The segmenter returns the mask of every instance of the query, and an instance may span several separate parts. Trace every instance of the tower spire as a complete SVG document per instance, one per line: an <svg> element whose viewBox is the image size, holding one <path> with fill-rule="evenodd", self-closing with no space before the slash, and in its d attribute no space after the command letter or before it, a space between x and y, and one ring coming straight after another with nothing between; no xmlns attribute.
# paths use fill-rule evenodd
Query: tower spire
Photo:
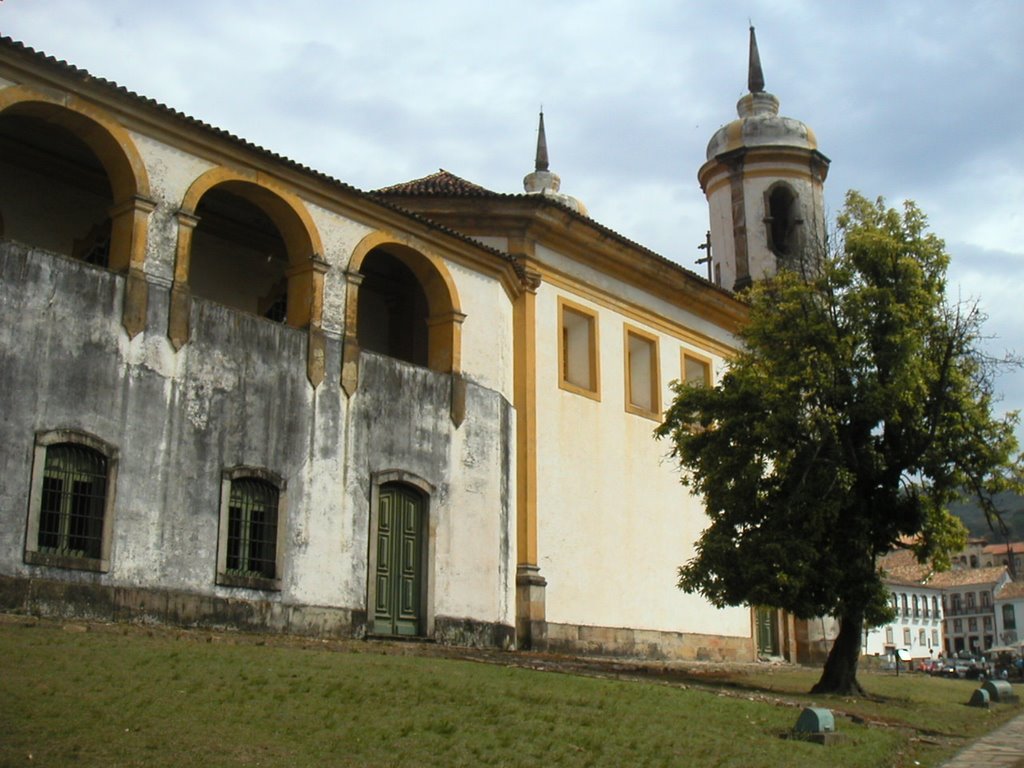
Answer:
<svg viewBox="0 0 1024 768"><path fill-rule="evenodd" d="M549 166L548 153L546 139L543 110L541 109L539 117L539 127L536 153L535 166L535 171L549 171Z"/></svg>
<svg viewBox="0 0 1024 768"><path fill-rule="evenodd" d="M751 93L760 93L765 91L765 84L756 38L754 26L750 25L750 32L748 74L748 88Z"/></svg>

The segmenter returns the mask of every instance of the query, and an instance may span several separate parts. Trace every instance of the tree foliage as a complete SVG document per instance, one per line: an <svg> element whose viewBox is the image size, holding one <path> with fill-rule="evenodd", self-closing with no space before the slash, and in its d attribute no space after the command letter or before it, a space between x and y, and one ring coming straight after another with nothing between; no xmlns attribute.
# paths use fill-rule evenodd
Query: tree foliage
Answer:
<svg viewBox="0 0 1024 768"><path fill-rule="evenodd" d="M839 619L841 628L816 691L857 692L856 667L863 627L882 624L892 616L876 560L895 547L912 547L921 561L947 568L949 553L963 545L964 528L946 506L966 490L978 496L990 515L992 493L1020 488L1014 414L998 419L992 414L994 362L980 351L983 317L976 305L950 301L946 294L947 255L943 241L927 230L925 215L911 202L900 212L851 192L838 219L838 244L824 257L805 258L798 271L787 270L749 290L750 320L740 334L742 347L715 388L680 385L657 436L669 439L686 483L704 498L710 522L697 545L696 556L678 570L681 589L700 593L717 606L747 604L780 607L804 619L831 614Z"/></svg>

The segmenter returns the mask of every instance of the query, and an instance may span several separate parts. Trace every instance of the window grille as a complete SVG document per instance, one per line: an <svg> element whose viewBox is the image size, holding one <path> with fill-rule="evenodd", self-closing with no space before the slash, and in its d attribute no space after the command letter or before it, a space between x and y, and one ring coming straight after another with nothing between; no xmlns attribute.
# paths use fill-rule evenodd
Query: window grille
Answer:
<svg viewBox="0 0 1024 768"><path fill-rule="evenodd" d="M102 556L103 522L108 472L107 459L99 452L82 445L71 443L59 443L47 447L43 478L42 494L37 541L38 551L43 553L97 559Z"/></svg>
<svg viewBox="0 0 1024 768"><path fill-rule="evenodd" d="M270 483L256 478L240 478L232 481L230 494L226 567L229 575L275 578L278 505L278 489Z"/></svg>

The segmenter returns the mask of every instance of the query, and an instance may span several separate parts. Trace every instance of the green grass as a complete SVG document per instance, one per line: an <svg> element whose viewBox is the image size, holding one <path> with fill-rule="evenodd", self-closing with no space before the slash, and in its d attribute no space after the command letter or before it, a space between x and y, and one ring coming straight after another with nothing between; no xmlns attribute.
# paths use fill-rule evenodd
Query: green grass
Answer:
<svg viewBox="0 0 1024 768"><path fill-rule="evenodd" d="M1002 707L988 712L963 706L973 686L969 683L917 677L868 676L864 682L881 701L805 696L817 673L811 670L697 673L686 679L629 681L528 670L505 665L444 658L439 649L356 642L335 643L104 625L62 628L58 623L0 616L0 766L575 766L871 766L932 765L963 744L963 735L980 736L1017 711ZM828 706L868 722L836 717L844 742L828 747L782 738L796 721L801 703ZM490 654L489 659L523 660L520 654Z"/></svg>

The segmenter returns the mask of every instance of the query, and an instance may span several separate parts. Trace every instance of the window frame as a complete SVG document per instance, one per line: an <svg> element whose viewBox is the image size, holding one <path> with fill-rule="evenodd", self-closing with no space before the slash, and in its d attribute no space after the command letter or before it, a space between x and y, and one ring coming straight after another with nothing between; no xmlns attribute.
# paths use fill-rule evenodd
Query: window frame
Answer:
<svg viewBox="0 0 1024 768"><path fill-rule="evenodd" d="M662 401L660 361L660 339L655 335L630 324L623 324L624 402L626 412L661 422L662 418ZM651 356L648 370L651 408L649 409L635 403L633 397L633 377L631 343L633 339L649 345Z"/></svg>
<svg viewBox="0 0 1024 768"><path fill-rule="evenodd" d="M600 370L599 317L597 311L560 296L557 301L558 371L559 388L597 401L601 401ZM585 387L571 381L567 375L567 344L565 320L566 311L581 316L587 321L589 332L588 339L589 371L592 388Z"/></svg>
<svg viewBox="0 0 1024 768"><path fill-rule="evenodd" d="M34 441L33 455L23 557L26 564L105 573L110 570L111 546L115 506L115 494L119 457L119 452L114 446L88 433L72 429L61 429L37 432ZM103 518L100 539L100 556L96 558L75 555L43 552L39 546L39 529L41 517L47 454L49 448L63 444L78 445L101 454L106 462L105 492L103 506Z"/></svg>
<svg viewBox="0 0 1024 768"><path fill-rule="evenodd" d="M216 571L215 583L220 586L235 587L269 591L280 591L282 587L284 533L287 510L287 498L286 483L282 477L271 471L263 468L247 466L235 466L222 471ZM230 524L232 484L238 480L254 479L272 485L277 492L276 531L275 529L274 577L230 573L227 567Z"/></svg>
<svg viewBox="0 0 1024 768"><path fill-rule="evenodd" d="M713 361L711 357L683 348L680 351L680 381L685 384L690 383L686 376L686 368L687 360L692 360L703 365L706 371L704 385L708 387L713 386L714 376L714 372Z"/></svg>

